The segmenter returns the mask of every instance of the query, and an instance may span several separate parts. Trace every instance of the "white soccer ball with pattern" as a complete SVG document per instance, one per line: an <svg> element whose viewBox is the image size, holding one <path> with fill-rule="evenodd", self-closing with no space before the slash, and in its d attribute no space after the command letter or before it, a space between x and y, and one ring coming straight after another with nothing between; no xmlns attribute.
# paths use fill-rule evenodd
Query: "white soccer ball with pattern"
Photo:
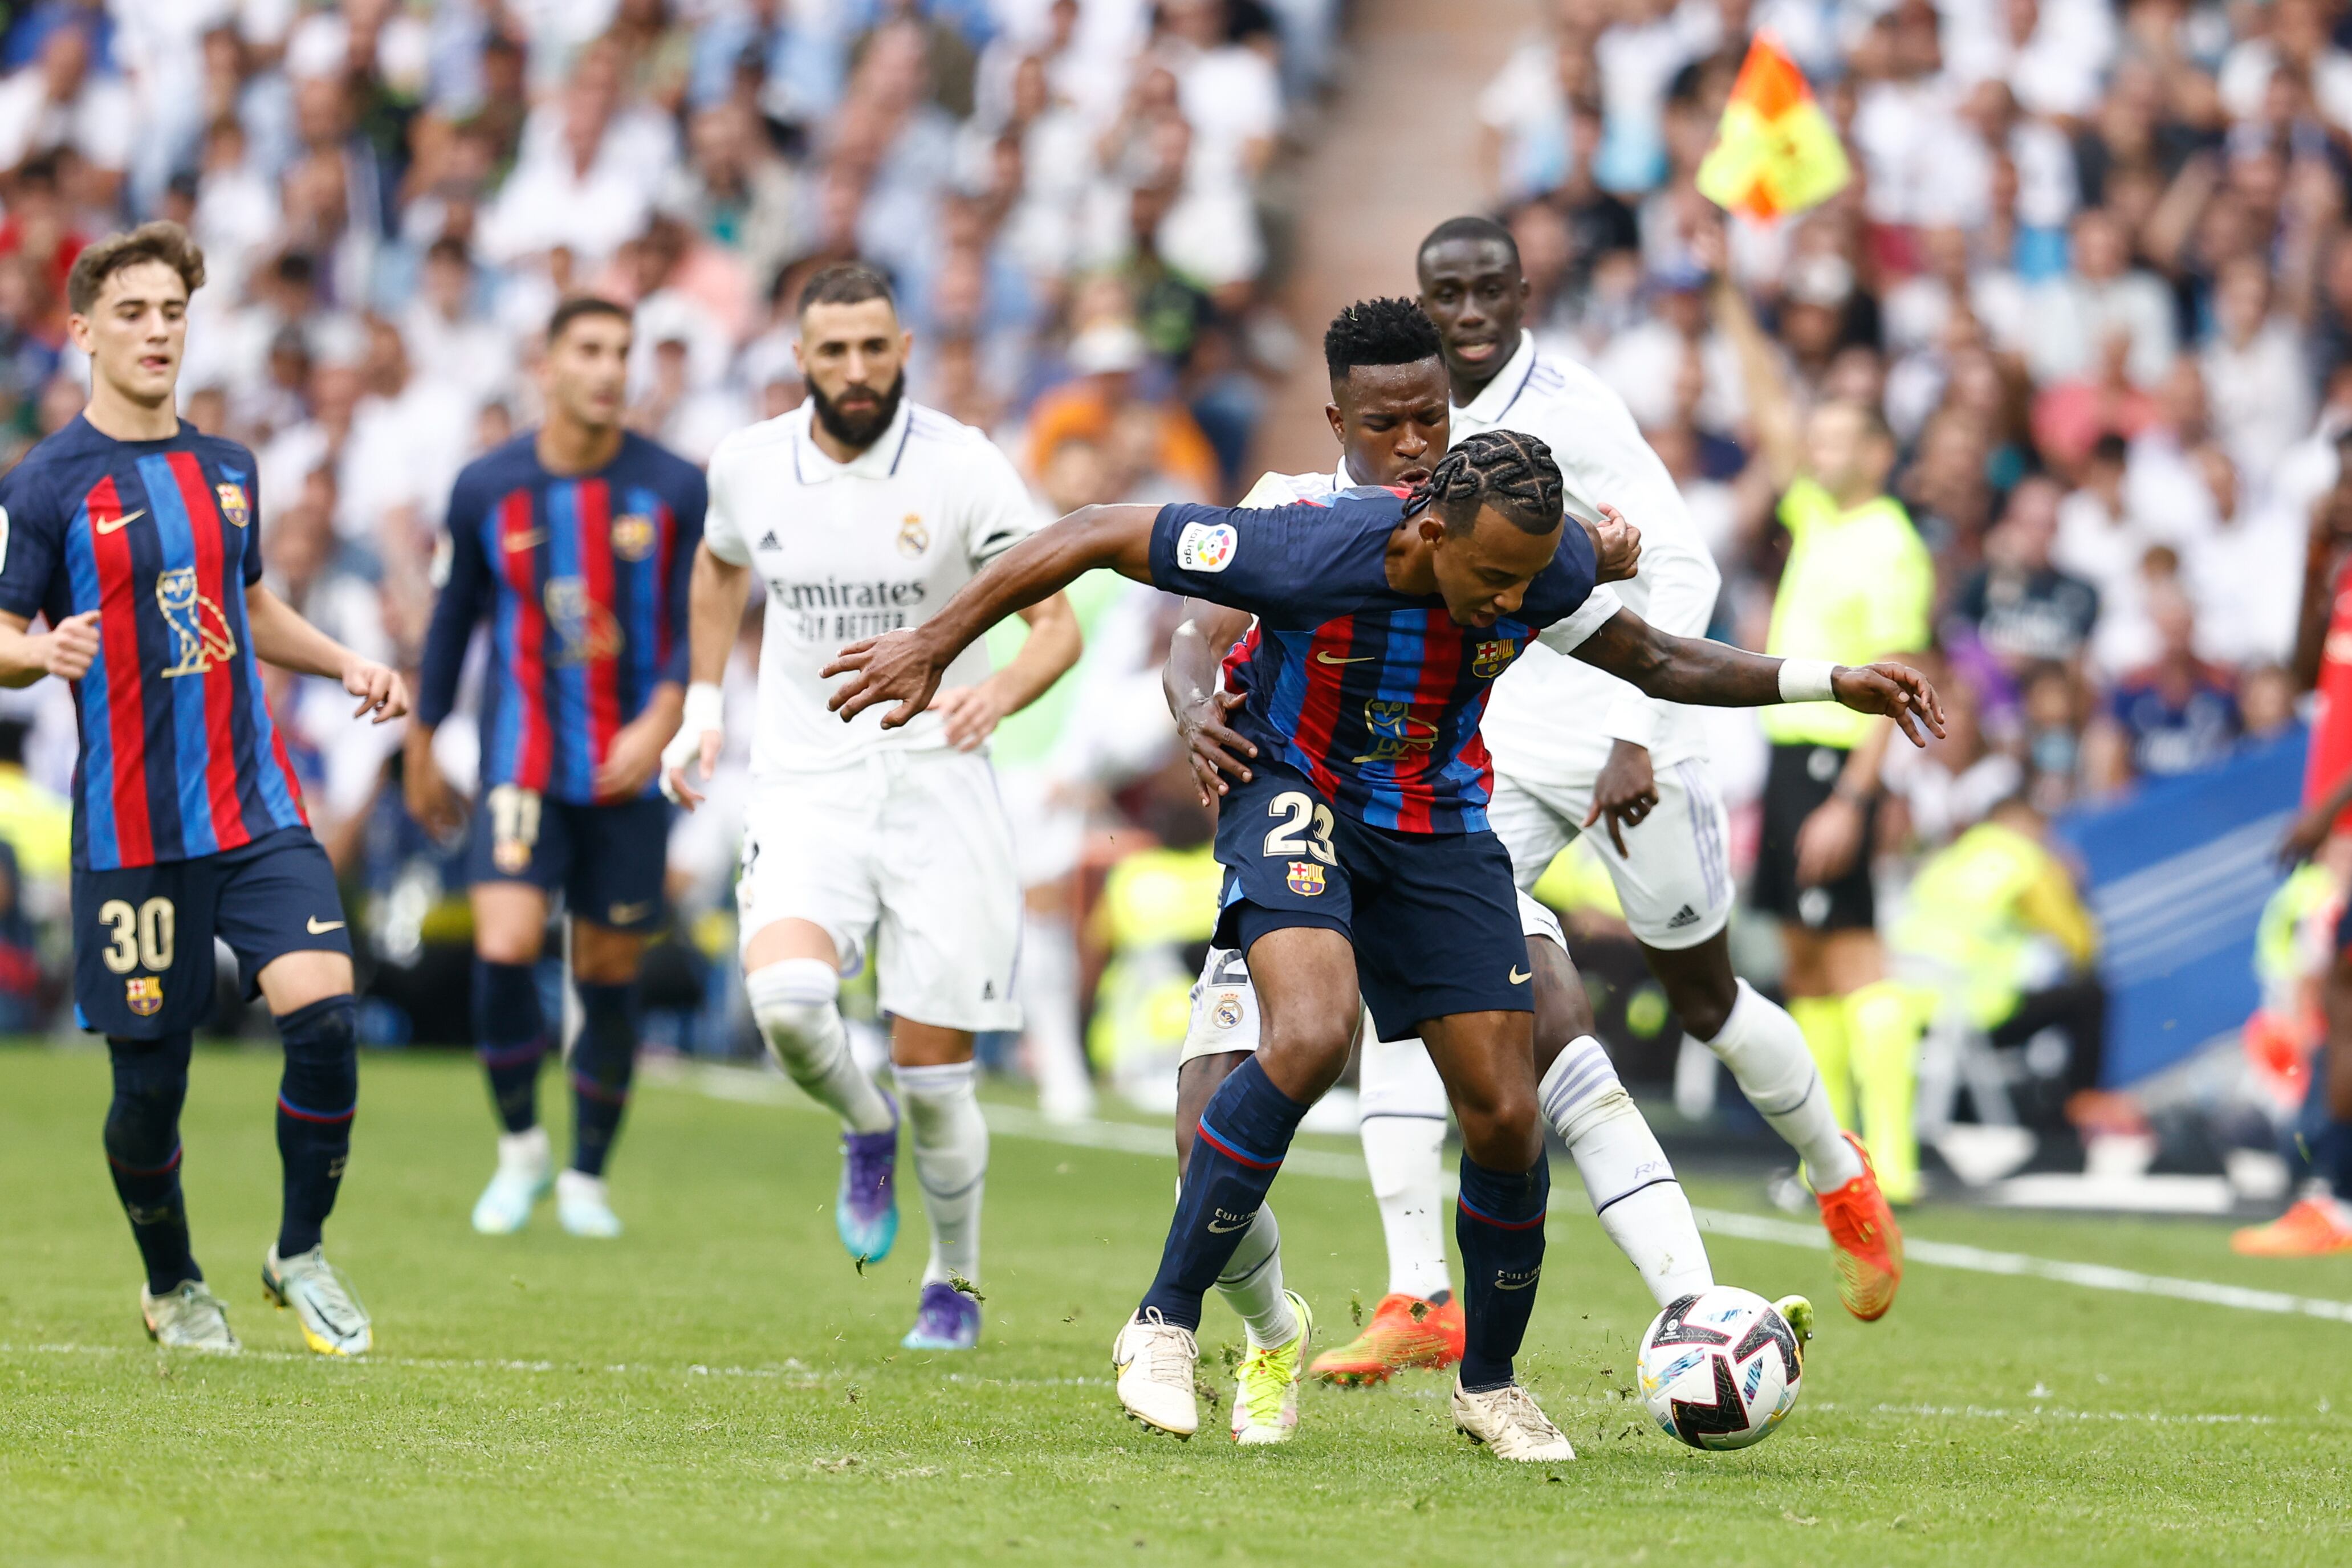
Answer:
<svg viewBox="0 0 2352 1568"><path fill-rule="evenodd" d="M1653 1321L1641 1343L1637 1372L1641 1395L1650 1413L1666 1434L1692 1447L1709 1450L1736 1449L1758 1443L1772 1432L1797 1401L1801 1370L1799 1339L1785 1317L1766 1299L1737 1287L1719 1286L1674 1301Z"/></svg>

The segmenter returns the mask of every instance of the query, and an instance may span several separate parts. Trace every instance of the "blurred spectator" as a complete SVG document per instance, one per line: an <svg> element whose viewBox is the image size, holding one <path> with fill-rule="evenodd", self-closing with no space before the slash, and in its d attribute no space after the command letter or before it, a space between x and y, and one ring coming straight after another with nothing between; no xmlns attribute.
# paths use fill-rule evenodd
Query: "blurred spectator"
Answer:
<svg viewBox="0 0 2352 1568"><path fill-rule="evenodd" d="M1180 405L1150 396L1138 383L1149 358L1141 335L1127 322L1108 321L1088 328L1071 343L1067 361L1077 378L1041 399L1032 415L1029 435L1031 471L1041 474L1052 454L1065 443L1075 439L1107 446L1126 455L1128 467L1139 481L1164 480L1187 496L1207 499L1218 492L1216 455L1191 414Z"/></svg>
<svg viewBox="0 0 2352 1568"><path fill-rule="evenodd" d="M2086 645L2098 614L2098 591L2090 583L2052 566L2061 496L2055 482L2039 476L2023 481L2012 493L2002 520L1984 539L1985 564L1964 584L1953 605L1952 616L2013 673L2031 664L2074 662Z"/></svg>
<svg viewBox="0 0 2352 1568"><path fill-rule="evenodd" d="M2137 779L2178 774L2216 763L2234 747L2242 727L2232 681L2227 672L2202 661L2196 653L2196 617L2189 596L2175 584L2152 591L2148 608L2160 644L2156 661L2124 676L2085 739L2085 770L2091 787L2103 791L2121 789Z"/></svg>

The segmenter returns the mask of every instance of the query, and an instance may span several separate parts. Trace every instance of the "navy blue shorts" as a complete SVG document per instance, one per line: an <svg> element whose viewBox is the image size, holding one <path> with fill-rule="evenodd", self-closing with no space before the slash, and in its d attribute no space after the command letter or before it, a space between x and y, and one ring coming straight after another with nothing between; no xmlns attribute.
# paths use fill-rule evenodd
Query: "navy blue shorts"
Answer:
<svg viewBox="0 0 2352 1568"><path fill-rule="evenodd" d="M237 957L245 997L257 996L259 972L274 959L297 950L351 954L350 938L331 863L308 828L289 826L232 851L144 867L73 871L70 891L78 1020L84 1029L120 1038L148 1040L198 1027L209 1018L215 999L215 937L226 942Z"/></svg>
<svg viewBox="0 0 2352 1568"><path fill-rule="evenodd" d="M1303 773L1261 758L1249 783L1235 783L1220 805L1215 853L1225 873L1215 943L1244 951L1268 931L1297 926L1321 926L1349 936L1356 951L1360 989L1383 1040L1412 1037L1424 1019L1485 1010L1533 1011L1533 988L1509 856L1493 831L1450 835L1410 834L1372 827L1337 813Z"/></svg>
<svg viewBox="0 0 2352 1568"><path fill-rule="evenodd" d="M556 800L513 785L500 785L485 793L473 815L467 865L469 883L522 882L562 896L568 915L623 931L644 931L657 925L662 915L671 807L657 796L608 804L577 804Z"/></svg>

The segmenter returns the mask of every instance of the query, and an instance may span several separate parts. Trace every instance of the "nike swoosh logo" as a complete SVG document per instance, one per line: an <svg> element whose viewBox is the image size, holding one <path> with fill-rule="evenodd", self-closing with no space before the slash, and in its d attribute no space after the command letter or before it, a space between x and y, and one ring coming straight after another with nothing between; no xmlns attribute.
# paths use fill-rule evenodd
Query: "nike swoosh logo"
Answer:
<svg viewBox="0 0 2352 1568"><path fill-rule="evenodd" d="M617 925L632 924L641 919L651 911L652 906L649 901L632 904L616 904L611 906L608 913L611 923Z"/></svg>
<svg viewBox="0 0 2352 1568"><path fill-rule="evenodd" d="M543 528L537 528L522 533L510 533L501 536L501 545L508 552L517 552L532 549L546 540L548 532Z"/></svg>
<svg viewBox="0 0 2352 1568"><path fill-rule="evenodd" d="M1522 971L1515 966L1509 972L1509 982L1516 985L1527 983L1533 977L1531 972Z"/></svg>
<svg viewBox="0 0 2352 1568"><path fill-rule="evenodd" d="M111 519L99 519L95 524L95 531L100 535L110 535L118 531L146 513L145 507Z"/></svg>
<svg viewBox="0 0 2352 1568"><path fill-rule="evenodd" d="M341 920L322 923L315 917L310 917L307 923L308 932L312 935L320 935L344 927L345 922Z"/></svg>
<svg viewBox="0 0 2352 1568"><path fill-rule="evenodd" d="M1327 651L1318 651L1316 655L1317 662L1329 665L1343 665L1372 661L1379 656L1335 657Z"/></svg>
<svg viewBox="0 0 2352 1568"><path fill-rule="evenodd" d="M1494 1288L1499 1291L1515 1291L1533 1288L1538 1281L1535 1278L1524 1281L1513 1282L1497 1281Z"/></svg>
<svg viewBox="0 0 2352 1568"><path fill-rule="evenodd" d="M1252 1222L1246 1219L1232 1224L1221 1224L1213 1219L1207 1226L1208 1231L1213 1234L1226 1234L1244 1228Z"/></svg>

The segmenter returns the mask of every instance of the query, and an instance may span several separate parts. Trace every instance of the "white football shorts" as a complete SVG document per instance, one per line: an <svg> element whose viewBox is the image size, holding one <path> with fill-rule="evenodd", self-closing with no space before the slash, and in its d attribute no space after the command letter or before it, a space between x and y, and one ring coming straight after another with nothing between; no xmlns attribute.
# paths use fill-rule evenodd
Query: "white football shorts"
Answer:
<svg viewBox="0 0 2352 1568"><path fill-rule="evenodd" d="M1255 989L1243 956L1236 950L1212 947L1192 993L1188 1030L1179 1059L1181 1062L1203 1055L1255 1051L1259 1040L1259 1009ZM1517 895L1523 931L1526 936L1548 937L1566 950L1565 936L1555 915L1521 890ZM1377 1037L1377 1030L1367 1026L1362 1033L1368 1053ZM1417 1042L1407 1040L1402 1044L1417 1049Z"/></svg>
<svg viewBox="0 0 2352 1568"><path fill-rule="evenodd" d="M1656 770L1657 805L1641 824L1623 830L1627 849L1622 855L1602 823L1588 833L1614 885L1627 923L1636 938L1654 949L1675 950L1696 946L1726 928L1735 894L1728 856L1728 815L1703 761L1690 758ZM1585 777L1549 783L1498 772L1487 812L1489 822L1508 851L1521 888L1532 886L1561 850L1576 839L1591 803L1593 779Z"/></svg>
<svg viewBox="0 0 2352 1568"><path fill-rule="evenodd" d="M936 1027L980 1031L1018 1029L1022 1020L1013 989L1024 902L1011 832L986 757L946 749L877 753L836 770L761 779L751 785L737 894L741 942L779 919L796 918L817 924L834 937L845 973L855 973L870 954L877 967L877 1006L889 1014Z"/></svg>

